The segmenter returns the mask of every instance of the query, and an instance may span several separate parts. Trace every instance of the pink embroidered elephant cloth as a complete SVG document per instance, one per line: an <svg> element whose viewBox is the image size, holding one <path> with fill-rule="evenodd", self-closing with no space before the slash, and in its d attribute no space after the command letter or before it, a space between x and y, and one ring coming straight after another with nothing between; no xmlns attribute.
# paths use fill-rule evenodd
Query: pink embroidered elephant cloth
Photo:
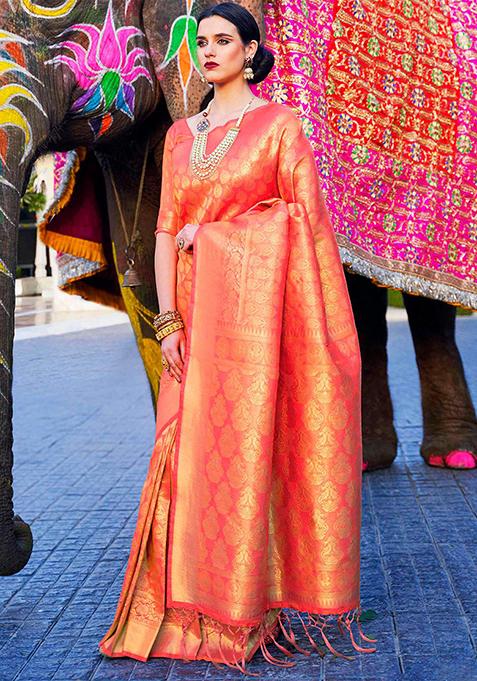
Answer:
<svg viewBox="0 0 477 681"><path fill-rule="evenodd" d="M265 4L266 44L275 53L276 63L270 76L254 90L263 97L293 106L313 147L328 208L337 237L343 262L356 272L387 286L477 309L477 117L477 9L466 0L449 0L431 3L421 0L334 0L271 0Z"/></svg>

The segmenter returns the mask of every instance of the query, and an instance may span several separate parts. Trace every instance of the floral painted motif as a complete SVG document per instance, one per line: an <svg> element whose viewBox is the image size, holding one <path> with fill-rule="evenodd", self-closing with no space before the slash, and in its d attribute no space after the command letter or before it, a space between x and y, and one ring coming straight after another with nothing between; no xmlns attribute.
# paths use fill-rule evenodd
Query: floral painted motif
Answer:
<svg viewBox="0 0 477 681"><path fill-rule="evenodd" d="M343 113L338 116L337 126L339 131L343 133L349 133L353 126L353 119L347 114Z"/></svg>
<svg viewBox="0 0 477 681"><path fill-rule="evenodd" d="M66 0L55 7L49 7L33 2L30 0L20 0L20 5L25 12L33 16L44 18L58 18L66 16L70 13L76 4L77 0ZM14 5L11 1L9 5Z"/></svg>
<svg viewBox="0 0 477 681"><path fill-rule="evenodd" d="M292 26L288 20L282 18L278 20L278 29L283 40L289 39L293 36L293 31Z"/></svg>
<svg viewBox="0 0 477 681"><path fill-rule="evenodd" d="M392 74L385 74L383 80L383 88L388 94L392 94L396 91L397 87L396 79L395 78Z"/></svg>
<svg viewBox="0 0 477 681"><path fill-rule="evenodd" d="M351 156L354 162L359 165L366 165L370 157L369 155L369 151L366 146L362 145L355 145L351 153Z"/></svg>
<svg viewBox="0 0 477 681"><path fill-rule="evenodd" d="M425 94L422 88L418 87L417 87L412 90L411 95L411 100L413 104L417 107L421 108L425 105L426 99Z"/></svg>
<svg viewBox="0 0 477 681"><path fill-rule="evenodd" d="M87 36L88 46L84 47L74 40L62 40L59 44L51 45L52 49L61 49L62 53L54 57L46 63L66 65L75 75L78 85L84 91L71 105L70 114L90 117L90 124L96 137L102 135L112 124L112 111L120 111L133 120L135 104L135 83L141 77L146 78L152 87L153 80L149 71L143 64L148 57L147 52L141 47L127 48L131 38L144 35L141 30L133 26L123 26L116 29L113 17L112 4L109 3L104 25L100 28L91 24L74 24L66 29L61 35L75 31ZM64 54L65 49L71 54Z"/></svg>
<svg viewBox="0 0 477 681"><path fill-rule="evenodd" d="M32 132L30 123L28 119L28 105L32 105L46 116L40 102L29 86L29 81L36 81L41 88L41 84L26 67L26 62L23 48L31 43L27 39L5 30L0 30L0 76L2 84L0 88L0 165L6 165L11 141L9 134L11 129L20 130L23 136L23 153L20 159L16 158L16 163L22 164L32 150ZM14 192L18 195L18 189L4 177L0 177L0 187L2 191ZM0 259L0 276L5 276L13 280L15 275L7 266L5 262ZM14 224L11 218L0 204L0 223L8 222ZM0 365L10 373L10 369L4 357L0 353ZM18 101L22 102L22 107L15 106ZM23 82L14 82L12 78L17 78ZM9 76L11 82L6 82L5 76ZM5 307L1 300L0 306Z"/></svg>
<svg viewBox="0 0 477 681"><path fill-rule="evenodd" d="M19 4L23 11L32 16L45 19L55 19L64 17L70 14L77 4L77 0L65 0L60 4L54 7L48 7L32 1L33 0L20 0ZM136 0L125 0L125 16L127 16L129 10ZM9 6L16 12L18 3L13 0L9 0ZM98 0L94 0L94 7L97 8L97 4Z"/></svg>
<svg viewBox="0 0 477 681"><path fill-rule="evenodd" d="M372 36L369 40L367 45L367 49L370 55L374 57L379 55L380 51L380 44L378 38L374 36Z"/></svg>
<svg viewBox="0 0 477 681"><path fill-rule="evenodd" d="M425 36L419 33L418 33L415 38L415 45L417 52L421 53L425 53L426 49L426 45Z"/></svg>
<svg viewBox="0 0 477 681"><path fill-rule="evenodd" d="M372 93L368 93L367 98L367 107L370 111L374 113L378 111L380 107L380 103L376 96Z"/></svg>
<svg viewBox="0 0 477 681"><path fill-rule="evenodd" d="M160 67L162 69L166 67L172 59L177 58L177 62L181 87L183 94L184 109L187 111L188 107L188 99L187 90L194 67L198 73L201 73L200 66L197 55L196 38L197 20L190 14L195 0L186 0L186 14L176 17L171 27L168 45L164 59Z"/></svg>
<svg viewBox="0 0 477 681"><path fill-rule="evenodd" d="M359 76L361 72L361 68L358 60L354 56L350 56L348 60L349 70L353 75L358 76Z"/></svg>
<svg viewBox="0 0 477 681"><path fill-rule="evenodd" d="M17 128L22 131L24 138L24 149L19 163L23 163L32 148L32 132L27 113L15 105L14 100L23 100L32 104L46 116L45 112L39 100L27 84L28 80L37 82L40 87L42 86L39 80L28 71L22 47L31 44L27 39L5 30L0 30L0 77L6 74L13 74L22 79L21 83L10 82L0 86L0 160L5 165L9 142L8 132L9 128Z"/></svg>
<svg viewBox="0 0 477 681"><path fill-rule="evenodd" d="M377 199L382 198L385 192L385 190L382 179L376 179L371 185L370 190L370 194L372 198Z"/></svg>
<svg viewBox="0 0 477 681"><path fill-rule="evenodd" d="M386 20L385 25L385 29L386 33L390 38L394 38L397 36L398 32L396 21L392 18L390 18Z"/></svg>

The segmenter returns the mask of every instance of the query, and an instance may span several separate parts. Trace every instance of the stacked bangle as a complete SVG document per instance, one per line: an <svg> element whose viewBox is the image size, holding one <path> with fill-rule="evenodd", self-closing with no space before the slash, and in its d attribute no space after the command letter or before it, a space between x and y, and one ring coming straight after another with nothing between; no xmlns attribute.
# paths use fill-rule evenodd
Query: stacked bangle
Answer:
<svg viewBox="0 0 477 681"><path fill-rule="evenodd" d="M176 321L177 320L181 320L181 313L177 310L169 310L164 312L160 312L154 316L153 321L153 327L158 328L166 322Z"/></svg>
<svg viewBox="0 0 477 681"><path fill-rule="evenodd" d="M155 334L158 341L160 341L169 334L179 329L184 328L184 324L179 311L175 310L171 310L157 314L153 319L153 325L156 332Z"/></svg>

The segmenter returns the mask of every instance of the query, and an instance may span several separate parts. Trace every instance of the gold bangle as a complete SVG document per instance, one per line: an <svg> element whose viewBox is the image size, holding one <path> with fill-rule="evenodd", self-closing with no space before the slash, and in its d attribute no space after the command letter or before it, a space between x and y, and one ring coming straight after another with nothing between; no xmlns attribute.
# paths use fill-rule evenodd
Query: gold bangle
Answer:
<svg viewBox="0 0 477 681"><path fill-rule="evenodd" d="M153 322L157 323L165 320L170 319L180 318L181 316L179 311L177 310L169 310L164 312L160 312L155 315L153 319Z"/></svg>
<svg viewBox="0 0 477 681"><path fill-rule="evenodd" d="M156 328L165 324L170 323L176 321L182 321L182 317L180 315L176 315L178 316L164 318L155 320L154 319L153 324Z"/></svg>
<svg viewBox="0 0 477 681"><path fill-rule="evenodd" d="M175 321L166 326L161 328L155 335L158 341L160 341L165 337L171 333L184 327L183 321Z"/></svg>
<svg viewBox="0 0 477 681"><path fill-rule="evenodd" d="M174 324L166 327L159 332L155 333L156 339L160 342L163 338L177 330L184 328L183 324L177 322L177 323Z"/></svg>
<svg viewBox="0 0 477 681"><path fill-rule="evenodd" d="M169 310L171 311L161 312L155 315L152 322L154 327L157 328L161 326L165 323L178 320L182 320L181 313L177 310Z"/></svg>
<svg viewBox="0 0 477 681"><path fill-rule="evenodd" d="M159 328L155 328L155 333L156 337L161 336L163 331L168 329L173 326L175 327L177 324L177 328L183 328L184 326L183 322L178 320L175 321L166 323Z"/></svg>

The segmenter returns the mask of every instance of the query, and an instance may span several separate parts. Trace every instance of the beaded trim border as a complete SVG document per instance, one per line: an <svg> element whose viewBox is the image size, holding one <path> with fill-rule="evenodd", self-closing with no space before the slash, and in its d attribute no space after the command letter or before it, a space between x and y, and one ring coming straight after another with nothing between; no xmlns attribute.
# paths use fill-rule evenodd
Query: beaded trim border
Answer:
<svg viewBox="0 0 477 681"><path fill-rule="evenodd" d="M477 311L477 284L459 280L453 277L410 263L401 263L394 260L386 260L377 256L371 256L358 247L351 245L343 235L336 235L343 265L352 272L366 277L385 287L401 290L408 293L442 301L454 305Z"/></svg>

